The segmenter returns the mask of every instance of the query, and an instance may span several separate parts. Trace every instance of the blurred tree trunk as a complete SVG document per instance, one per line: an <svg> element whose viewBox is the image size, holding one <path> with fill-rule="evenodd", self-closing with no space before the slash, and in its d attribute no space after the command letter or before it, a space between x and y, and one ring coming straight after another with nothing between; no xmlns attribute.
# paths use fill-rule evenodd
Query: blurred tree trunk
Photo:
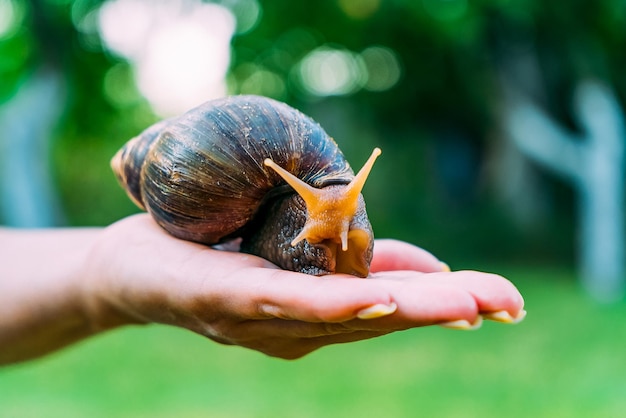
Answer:
<svg viewBox="0 0 626 418"><path fill-rule="evenodd" d="M578 86L575 103L577 117L585 132L584 136L579 138L565 131L530 99L510 86L506 88L508 97L504 113L504 123L509 137L526 156L570 180L578 191L580 212L579 240L579 251L580 269L585 287L597 300L612 301L623 297L625 288L624 251L624 177L625 173L624 142L626 138L623 113L614 95L607 87L596 82L586 81Z"/></svg>
<svg viewBox="0 0 626 418"><path fill-rule="evenodd" d="M53 70L40 70L24 83L13 98L0 108L0 147L3 151L0 157L0 213L5 224L20 227L45 227L59 224L62 217L50 168L50 146L52 131L63 108L62 82L59 75Z"/></svg>
<svg viewBox="0 0 626 418"><path fill-rule="evenodd" d="M493 133L494 139L489 150L488 167L490 181L493 185L496 196L501 203L505 205L508 212L518 226L526 230L533 229L539 232L549 221L549 214L552 208L552 202L536 166L526 157L524 156L513 142L508 140L500 140L507 135L499 130Z"/></svg>
<svg viewBox="0 0 626 418"><path fill-rule="evenodd" d="M38 227L58 225L62 219L59 201L51 174L51 144L54 128L65 107L66 100L64 84L62 58L68 48L69 39L64 39L67 33L60 25L58 15L52 12L50 4L41 0L30 0L28 6L30 14L30 29L38 59L30 70L30 76L26 78L13 98L0 107L0 146L3 151L0 157L0 215L7 225L26 227Z"/></svg>

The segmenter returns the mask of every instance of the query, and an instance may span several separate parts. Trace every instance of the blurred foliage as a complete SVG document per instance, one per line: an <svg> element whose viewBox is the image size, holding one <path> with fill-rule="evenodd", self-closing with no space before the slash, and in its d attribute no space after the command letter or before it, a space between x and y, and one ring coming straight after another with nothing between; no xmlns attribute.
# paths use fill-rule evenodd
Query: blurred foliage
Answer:
<svg viewBox="0 0 626 418"><path fill-rule="evenodd" d="M374 228L380 236L394 236L421 244L461 264L477 257L539 259L569 261L573 256L573 195L565 185L547 176L541 178L551 197L548 218L521 227L506 212L493 193L487 162L498 138L499 79L512 52L536 53L541 73L541 104L571 129L576 129L570 107L573 86L583 77L602 79L614 88L622 103L626 97L626 78L622 76L626 61L626 3L622 0L583 0L548 2L533 0L354 0L320 1L316 2L217 0L244 19L247 4L257 4L260 18L235 34L232 43L232 60L228 83L232 93L262 93L288 102L314 117L339 143L354 166L359 166L373 146L382 146L384 153L365 191ZM99 0L2 0L12 4L14 26L0 38L0 101L7 101L38 67L53 66L65 76L68 99L65 113L54 135L55 174L70 225L104 225L137 211L117 185L108 168L108 160L123 143L156 120L147 102L137 93L130 65L106 50L94 28L94 13L103 2ZM402 73L397 85L385 91L358 90L338 97L317 97L303 90L295 74L299 62L314 49L329 46L359 53L372 46L382 46L396 53ZM245 83L253 76L260 78L258 83Z"/></svg>

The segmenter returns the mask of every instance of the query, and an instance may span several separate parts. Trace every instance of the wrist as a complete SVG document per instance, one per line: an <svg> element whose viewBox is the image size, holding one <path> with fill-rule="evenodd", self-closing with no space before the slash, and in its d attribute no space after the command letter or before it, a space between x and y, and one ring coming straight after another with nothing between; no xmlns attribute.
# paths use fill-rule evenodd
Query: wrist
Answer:
<svg viewBox="0 0 626 418"><path fill-rule="evenodd" d="M120 263L115 254L117 247L111 238L107 228L98 231L97 235L85 253L84 258L80 264L79 271L76 276L80 295L81 310L93 333L99 333L126 325L139 324L148 322L128 313L124 308L119 296L121 292L116 284L118 280L123 280L121 270L116 267L116 263Z"/></svg>
<svg viewBox="0 0 626 418"><path fill-rule="evenodd" d="M94 229L77 229L6 230L0 231L0 243L7 243L3 249L7 262L0 266L0 344L3 348L0 358L0 363L15 362L42 355L87 337L95 333L83 294L83 266L87 258L88 250L98 232Z"/></svg>

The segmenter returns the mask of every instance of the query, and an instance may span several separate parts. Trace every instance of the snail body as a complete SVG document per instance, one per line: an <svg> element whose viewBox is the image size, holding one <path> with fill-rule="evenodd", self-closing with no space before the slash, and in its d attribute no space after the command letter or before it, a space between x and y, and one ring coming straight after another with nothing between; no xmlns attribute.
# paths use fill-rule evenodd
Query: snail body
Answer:
<svg viewBox="0 0 626 418"><path fill-rule="evenodd" d="M375 151L356 177L334 140L312 119L285 104L260 96L234 96L208 102L178 117L159 122L128 142L112 159L113 170L130 197L141 208L148 211L160 226L177 238L210 245L221 243L238 237L242 238L241 251L261 256L285 269L317 275L343 273L364 277L368 275L373 246L373 235L360 191L379 150Z"/></svg>

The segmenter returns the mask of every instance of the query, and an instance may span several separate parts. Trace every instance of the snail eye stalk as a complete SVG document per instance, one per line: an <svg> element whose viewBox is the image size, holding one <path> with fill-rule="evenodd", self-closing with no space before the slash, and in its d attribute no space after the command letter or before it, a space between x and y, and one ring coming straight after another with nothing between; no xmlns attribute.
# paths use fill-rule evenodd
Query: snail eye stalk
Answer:
<svg viewBox="0 0 626 418"><path fill-rule="evenodd" d="M317 189L306 183L278 165L269 158L264 160L264 164L271 168L287 182L304 200L307 208L307 220L302 230L290 244L294 245L305 239L312 245L329 239L340 243L343 251L348 251L348 238L350 223L357 210L359 196L367 178L376 159L381 153L380 148L375 148L366 163L350 183L346 186Z"/></svg>

